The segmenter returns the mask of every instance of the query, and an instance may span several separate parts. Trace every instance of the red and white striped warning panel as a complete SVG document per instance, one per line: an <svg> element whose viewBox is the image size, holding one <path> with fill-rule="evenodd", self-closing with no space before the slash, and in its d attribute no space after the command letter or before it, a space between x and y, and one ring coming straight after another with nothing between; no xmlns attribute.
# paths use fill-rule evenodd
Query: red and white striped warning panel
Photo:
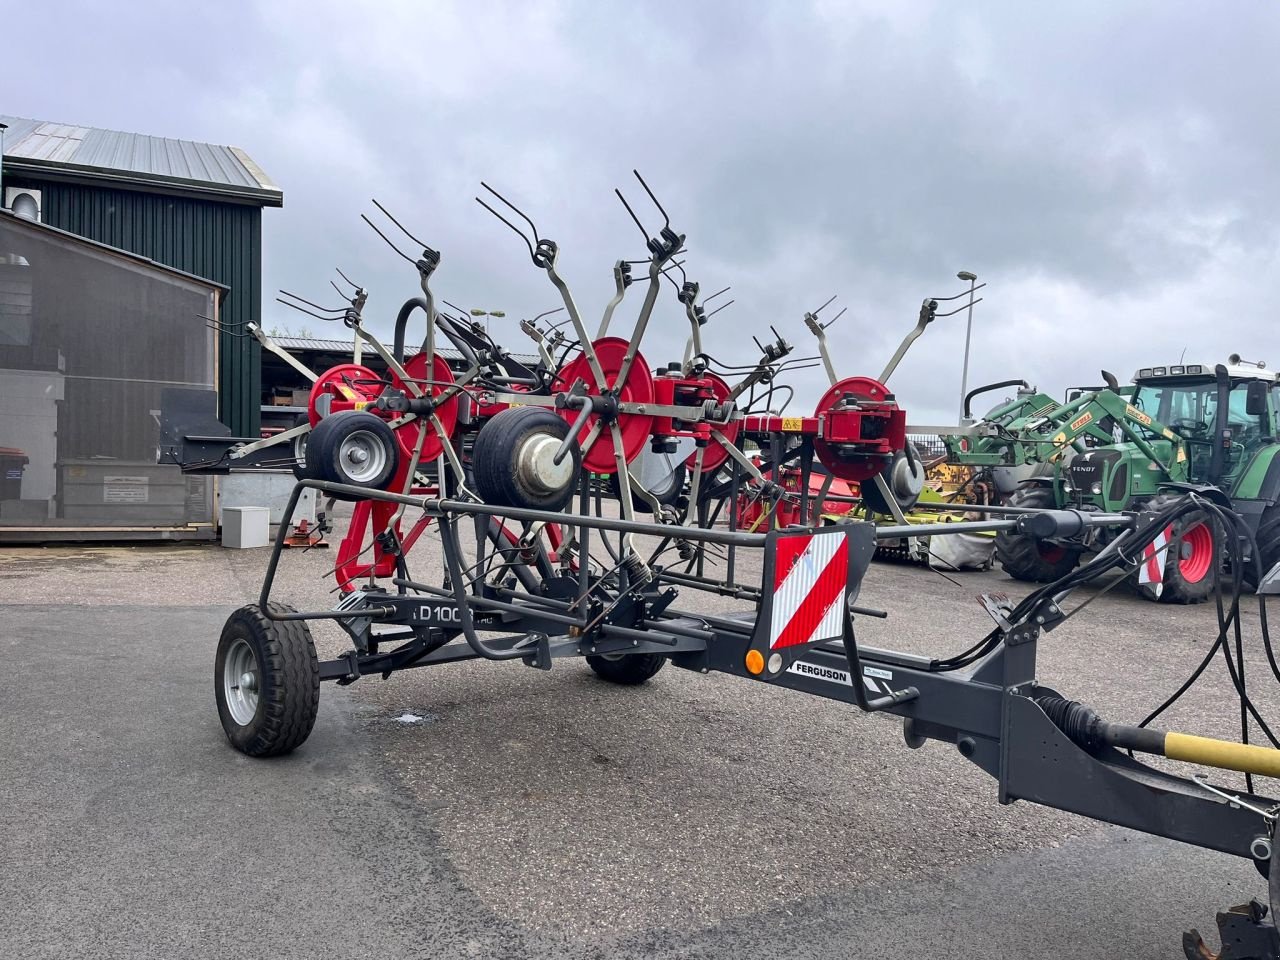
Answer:
<svg viewBox="0 0 1280 960"><path fill-rule="evenodd" d="M779 537L776 544L769 647L773 649L811 643L841 637L843 628L843 610L847 589L848 567L847 536L842 532Z"/></svg>
<svg viewBox="0 0 1280 960"><path fill-rule="evenodd" d="M1138 579L1139 584L1147 589L1157 599L1161 596L1163 588L1163 576L1166 559L1166 549L1172 537L1172 527L1166 527L1143 551L1142 561L1139 568Z"/></svg>

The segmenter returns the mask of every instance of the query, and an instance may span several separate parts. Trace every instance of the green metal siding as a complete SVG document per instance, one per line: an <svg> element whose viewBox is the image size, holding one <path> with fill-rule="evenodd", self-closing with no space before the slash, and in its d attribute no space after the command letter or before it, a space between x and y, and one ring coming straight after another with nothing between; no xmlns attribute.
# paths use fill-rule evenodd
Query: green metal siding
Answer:
<svg viewBox="0 0 1280 960"><path fill-rule="evenodd" d="M245 322L261 323L261 208L256 206L49 181L6 176L6 185L41 189L41 220L47 224L136 254L230 287L222 303L220 318L225 326L243 331ZM257 436L260 422L261 367L260 347L252 337L223 334L219 339L218 374L220 417L237 436Z"/></svg>

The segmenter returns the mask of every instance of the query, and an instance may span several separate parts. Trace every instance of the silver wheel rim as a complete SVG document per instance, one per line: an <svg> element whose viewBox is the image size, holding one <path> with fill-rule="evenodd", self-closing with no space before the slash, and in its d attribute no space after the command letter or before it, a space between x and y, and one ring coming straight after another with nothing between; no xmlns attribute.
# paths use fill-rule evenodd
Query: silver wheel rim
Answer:
<svg viewBox="0 0 1280 960"><path fill-rule="evenodd" d="M353 484L370 484L380 477L388 461L388 453L380 437L369 430L356 430L341 441L338 456L342 471Z"/></svg>
<svg viewBox="0 0 1280 960"><path fill-rule="evenodd" d="M301 434L294 438L293 446L295 459L300 466L305 466L306 462L306 451L309 435L309 431Z"/></svg>
<svg viewBox="0 0 1280 960"><path fill-rule="evenodd" d="M236 639L224 659L223 682L224 700L233 719L239 726L247 726L254 718L258 710L260 673L257 660L249 643L243 639Z"/></svg>

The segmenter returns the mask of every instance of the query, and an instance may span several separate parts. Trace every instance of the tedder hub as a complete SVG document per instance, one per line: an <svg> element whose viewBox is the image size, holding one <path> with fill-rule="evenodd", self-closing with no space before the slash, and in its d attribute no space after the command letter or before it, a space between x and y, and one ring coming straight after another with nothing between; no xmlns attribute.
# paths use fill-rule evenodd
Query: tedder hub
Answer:
<svg viewBox="0 0 1280 960"><path fill-rule="evenodd" d="M557 268L558 246L495 190L486 188L499 208L480 202L524 240L531 258L558 290L574 336L521 323L538 346L537 364L518 363L477 324L437 311L429 283L441 257L428 247L415 259L423 295L401 308L391 349L363 328L363 289L330 316L353 330L353 363L308 376L314 384L307 422L266 441L228 438L180 396L170 396L161 454L191 471L216 472L274 462L299 473L257 601L230 616L217 647L214 695L229 742L252 757L285 754L305 741L316 719L320 684L471 659L514 660L544 671L565 657L582 657L604 680L640 684L668 663L697 672L717 671L900 718L908 747L943 741L996 780L1000 802L1027 800L1249 859L1273 878L1275 801L1254 794L1158 770L1133 756L1148 753L1258 776L1280 776L1280 750L1112 722L1035 678L1038 641L1080 608L1066 605L1075 587L1158 560L1171 530L1192 514L1205 520L1231 551L1251 537L1238 515L1191 491L1144 511L1025 510L993 520L910 526L913 536L998 530L1051 542L1106 530L1107 541L1094 558L1016 602L997 594L983 597L994 627L971 648L945 659L932 659L858 643L857 618L888 616L858 603L875 542L903 537L903 528L858 521L818 525L824 493L810 496L810 472L888 489L906 454L905 415L880 378L836 377L823 344L831 384L811 416L789 416L774 404L791 347L776 331L754 367L724 368L702 350L701 328L710 316L681 263L686 241L666 220L656 236L643 229L649 257L614 264L615 291L593 338ZM273 598L277 569L300 496L306 488L356 505L334 569L340 599L331 610L299 611ZM665 280L671 282L691 327L683 359L653 371L638 350ZM1267 905L1255 904L1219 915L1226 956L1280 959ZM648 270L646 295L629 338L607 336L637 262ZM319 662L307 624L334 620L353 641L346 655ZM1214 647L1234 664L1225 633L1239 617L1240 563L1220 579L1223 631ZM409 564L414 547L432 524L438 528L442 576L416 578ZM740 529L734 505L747 482L760 493L769 519L764 532ZM714 615L681 598L702 591L744 602L739 612ZM405 358L406 321L421 309L426 333L414 358ZM435 341L441 334L466 360L460 373L440 363ZM794 491L770 479L798 465L804 479ZM385 377L359 362L366 349L386 364ZM1196 935L1188 935L1187 956L1213 956ZM759 563L744 563L742 551L759 551ZM246 331L279 351L257 328Z"/></svg>

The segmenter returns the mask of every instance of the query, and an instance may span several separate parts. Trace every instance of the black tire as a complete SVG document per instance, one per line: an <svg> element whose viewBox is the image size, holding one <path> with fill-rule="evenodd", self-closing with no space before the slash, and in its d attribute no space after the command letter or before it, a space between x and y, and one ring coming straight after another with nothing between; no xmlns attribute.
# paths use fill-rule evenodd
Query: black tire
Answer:
<svg viewBox="0 0 1280 960"><path fill-rule="evenodd" d="M1213 567L1221 565L1224 551L1221 534L1204 511L1196 511L1179 519L1174 526L1173 535L1166 552L1160 601L1165 603L1192 604L1204 602L1215 593ZM1149 501L1145 509L1155 511L1163 509L1182 497L1175 495L1161 495ZM1200 550L1212 550L1207 562L1203 558L1197 559L1195 555ZM1196 531L1202 525L1205 531Z"/></svg>
<svg viewBox="0 0 1280 960"><path fill-rule="evenodd" d="M913 509L918 501L923 486L924 476L924 466L918 451L913 443L909 442L904 450L897 453L892 461L880 473L893 495L899 510L905 513ZM876 481L872 478L860 484L862 504L877 514L893 516L892 505L886 500ZM917 475L921 489L912 490L894 487L895 472L905 471Z"/></svg>
<svg viewBox="0 0 1280 960"><path fill-rule="evenodd" d="M661 654L632 654L612 657L598 656L589 656L585 658L588 665L599 678L616 685L629 686L643 684L659 672L666 663L668 658Z"/></svg>
<svg viewBox="0 0 1280 960"><path fill-rule="evenodd" d="M1266 508L1260 518L1255 538L1257 544L1261 570L1260 576L1264 577L1276 563L1280 563L1280 504L1275 504ZM1251 562L1244 567L1244 581L1252 587L1257 588L1259 576L1256 565Z"/></svg>
<svg viewBox="0 0 1280 960"><path fill-rule="evenodd" d="M482 426L475 439L472 450L472 470L475 488L485 502L492 505L555 511L562 510L570 501L576 489L581 472L581 450L576 441L570 448L571 467L563 482L550 482L550 474L540 474L532 470L532 444L540 444L539 462L544 464L551 448L544 440L550 438L558 446L570 432L570 424L545 407L521 406L501 411Z"/></svg>
<svg viewBox="0 0 1280 960"><path fill-rule="evenodd" d="M1038 583L1053 582L1068 574L1078 564L1081 551L1053 544L1046 544L1026 534L1002 531L997 534L995 545L996 556L1005 572L1014 579ZM1020 487L1008 500L1009 506L1048 509L1056 508L1053 488L1035 485Z"/></svg>
<svg viewBox="0 0 1280 960"><path fill-rule="evenodd" d="M309 443L311 434L307 432L294 439L291 448L294 456L291 469L296 479L308 479L306 468L306 450ZM309 423L309 415L300 413L295 420L294 428Z"/></svg>
<svg viewBox="0 0 1280 960"><path fill-rule="evenodd" d="M256 604L236 609L224 626L215 656L215 697L222 726L231 745L253 758L287 754L304 742L312 730L318 711L320 678L318 661L310 631L304 621L278 621L269 619ZM240 698L239 673L236 668L246 663L245 656L251 655L251 672L255 672L256 690L252 690L252 700ZM273 613L295 612L289 606L272 603ZM236 676L228 677L228 659L231 670Z"/></svg>
<svg viewBox="0 0 1280 960"><path fill-rule="evenodd" d="M324 418L311 432L306 447L306 476L313 479L374 489L385 489L397 472L399 465L399 445L391 428L380 418L367 412L350 410L337 413ZM369 459L358 463L349 460L353 449L361 450ZM358 500L359 496L332 494L340 500Z"/></svg>

